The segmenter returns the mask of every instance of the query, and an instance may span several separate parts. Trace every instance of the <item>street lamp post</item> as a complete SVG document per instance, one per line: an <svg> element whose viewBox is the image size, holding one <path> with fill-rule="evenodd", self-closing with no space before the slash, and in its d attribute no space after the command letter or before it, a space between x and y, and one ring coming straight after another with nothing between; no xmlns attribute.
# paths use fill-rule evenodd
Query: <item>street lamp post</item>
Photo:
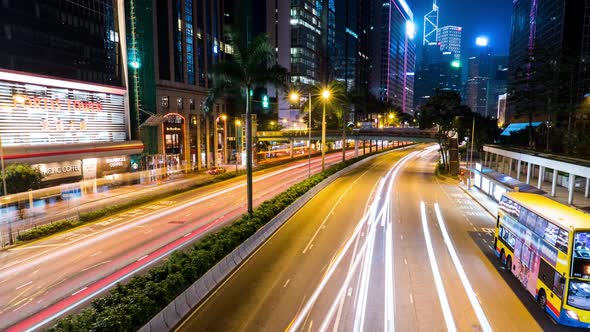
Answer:
<svg viewBox="0 0 590 332"><path fill-rule="evenodd" d="M475 122L475 117L472 117L472 129L471 133L472 135L471 140L470 157L470 164L472 168L473 166L473 152L474 140Z"/></svg>
<svg viewBox="0 0 590 332"><path fill-rule="evenodd" d="M3 189L3 193L2 198L6 198L7 193L6 178L5 169L4 158L4 154L2 141L2 137L0 135L0 158L1 172ZM8 226L9 226L8 230L9 244L13 244L12 230L10 221L8 221ZM6 200L3 200L3 202L0 202L0 208L2 207L1 204Z"/></svg>
<svg viewBox="0 0 590 332"><path fill-rule="evenodd" d="M226 124L227 117L225 114L221 114L215 119L214 124L215 129L214 132L214 166L217 167L219 163L218 158L218 148L219 142L218 129L218 122L221 118L224 122L223 132L222 145L222 152L221 156L223 160L222 165L226 160L226 144L227 134L226 136L227 122Z"/></svg>
<svg viewBox="0 0 590 332"><path fill-rule="evenodd" d="M311 126L312 122L311 113L312 106L311 97L311 93L309 90L308 95L308 178L312 177L311 176Z"/></svg>
<svg viewBox="0 0 590 332"><path fill-rule="evenodd" d="M326 142L326 120L325 116L326 110L326 104L328 100L330 97L330 91L326 89L325 88L322 92L323 103L322 120L322 147L321 145L322 153L322 161L321 163L322 167L322 171L326 170L325 169L325 164Z"/></svg>
<svg viewBox="0 0 590 332"><path fill-rule="evenodd" d="M235 132L236 152L235 158L236 170L236 175L238 171L238 155L242 156L241 155L241 147L239 143L238 136L238 129L241 124L241 120L237 119L235 121Z"/></svg>
<svg viewBox="0 0 590 332"><path fill-rule="evenodd" d="M311 91L308 91L308 178L312 177L311 176L311 120L312 122L311 114L312 104L311 95ZM298 93L297 92L292 92L290 95L291 102L300 101L300 97Z"/></svg>

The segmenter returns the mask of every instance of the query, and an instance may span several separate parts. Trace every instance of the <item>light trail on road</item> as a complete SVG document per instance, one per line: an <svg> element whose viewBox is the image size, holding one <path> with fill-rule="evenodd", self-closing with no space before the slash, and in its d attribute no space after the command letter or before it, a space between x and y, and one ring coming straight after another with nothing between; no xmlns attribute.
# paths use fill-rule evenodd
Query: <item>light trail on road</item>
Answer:
<svg viewBox="0 0 590 332"><path fill-rule="evenodd" d="M354 323L354 331L363 331L367 298L368 292L375 238L377 231L377 227L382 220L386 231L390 226L389 207L391 203L391 189L400 168L420 152L416 151L403 157L390 168L385 177L380 180L376 190L372 193L373 201L370 208L358 222L354 231L333 260L318 286L307 301L303 308L292 321L287 330L292 331L298 331L301 327L316 301L328 283L334 273L363 229L368 228L366 235L357 255L353 259L345 280L339 290L338 294L333 300L329 310L323 320L320 331L326 331L334 314L359 266L362 263L359 297L356 307ZM392 332L394 330L393 289L393 283L385 286L389 299L385 301L388 305L385 319L392 323L387 325ZM390 235L387 241L393 241ZM386 277L387 281L393 278Z"/></svg>
<svg viewBox="0 0 590 332"><path fill-rule="evenodd" d="M429 230L426 214L426 208L423 200L420 204L420 210L424 235L426 242L426 247L432 272L436 286L435 287L438 294L439 300L445 321L447 331L452 332L458 331L452 314L440 272L434 252L432 241Z"/></svg>
<svg viewBox="0 0 590 332"><path fill-rule="evenodd" d="M33 246L24 246L10 252L16 259L5 261L0 268L0 284L6 285L4 296L11 294L18 285L13 286L15 277L32 269L41 270L34 280L15 292L23 291L10 302L4 302L5 307L0 312L0 330L10 327L10 331L21 331L38 329L69 312L82 306L95 297L139 272L156 263L174 251L184 247L210 231L240 216L245 210L245 203L238 199L219 200L220 197L238 197L246 184L229 181L201 188L197 192L208 192L179 202L166 201L151 206L126 212L123 218L112 217L102 222L88 225L100 225L99 230L88 233L76 231L68 232L68 237L58 236L39 241ZM283 168L262 171L256 175L254 181L260 187L255 192L255 206L275 195L286 187L307 178L307 161L301 161ZM51 261L64 262L73 261L69 266L80 266L77 270L55 273L49 279L46 266L52 266ZM341 160L340 154L328 156L327 161L330 165ZM319 172L320 158L312 161L312 172ZM131 236L133 241L116 239ZM191 214L191 220L177 222L173 220L185 220ZM61 240L60 244L45 244ZM352 151L347 153L348 158L353 155ZM132 236L141 231L142 236ZM119 243L109 247L110 242Z"/></svg>

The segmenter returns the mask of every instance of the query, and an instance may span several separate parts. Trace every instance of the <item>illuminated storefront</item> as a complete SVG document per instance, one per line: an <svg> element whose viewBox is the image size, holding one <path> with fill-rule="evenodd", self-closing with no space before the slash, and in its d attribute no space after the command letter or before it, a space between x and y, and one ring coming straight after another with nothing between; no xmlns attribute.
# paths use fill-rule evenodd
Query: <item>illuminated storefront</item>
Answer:
<svg viewBox="0 0 590 332"><path fill-rule="evenodd" d="M58 182L63 179L90 179L118 172L126 172L130 170L130 155L142 153L143 145L140 141L129 141L128 115L125 109L125 89L118 87L90 84L0 69L0 133L5 163L26 163L38 167L45 175L44 182Z"/></svg>

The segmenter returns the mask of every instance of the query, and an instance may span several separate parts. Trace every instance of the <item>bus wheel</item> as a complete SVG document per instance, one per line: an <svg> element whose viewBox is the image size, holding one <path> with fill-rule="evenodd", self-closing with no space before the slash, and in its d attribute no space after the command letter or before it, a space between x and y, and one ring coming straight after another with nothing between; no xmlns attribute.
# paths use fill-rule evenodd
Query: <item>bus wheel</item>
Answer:
<svg viewBox="0 0 590 332"><path fill-rule="evenodd" d="M541 288L539 291L537 298L537 301L540 306L543 310L545 310L547 301L545 290Z"/></svg>
<svg viewBox="0 0 590 332"><path fill-rule="evenodd" d="M499 257L499 261L500 265L504 265L505 263L505 258L506 260L504 249L502 249Z"/></svg>
<svg viewBox="0 0 590 332"><path fill-rule="evenodd" d="M506 259L506 263L505 267L508 272L512 273L512 260L511 256L508 256Z"/></svg>

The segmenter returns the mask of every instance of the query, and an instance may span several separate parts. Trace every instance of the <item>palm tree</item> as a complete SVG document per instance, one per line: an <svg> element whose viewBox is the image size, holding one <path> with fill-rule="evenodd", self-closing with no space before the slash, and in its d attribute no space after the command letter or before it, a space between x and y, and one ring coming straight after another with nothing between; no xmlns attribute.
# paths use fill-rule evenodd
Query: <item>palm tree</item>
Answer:
<svg viewBox="0 0 590 332"><path fill-rule="evenodd" d="M210 75L213 83L208 100L211 103L223 93L230 93L238 90L240 95L245 96L246 106L246 119L245 123L246 133L246 162L248 213L251 217L253 210L252 199L252 129L250 91L254 88L271 84L281 88L285 88L288 77L288 73L286 69L277 64L271 65L275 60L275 53L268 40L266 35L260 35L249 44L240 39L237 35L228 33L228 42L233 48L233 53L229 60L218 63L213 68Z"/></svg>

